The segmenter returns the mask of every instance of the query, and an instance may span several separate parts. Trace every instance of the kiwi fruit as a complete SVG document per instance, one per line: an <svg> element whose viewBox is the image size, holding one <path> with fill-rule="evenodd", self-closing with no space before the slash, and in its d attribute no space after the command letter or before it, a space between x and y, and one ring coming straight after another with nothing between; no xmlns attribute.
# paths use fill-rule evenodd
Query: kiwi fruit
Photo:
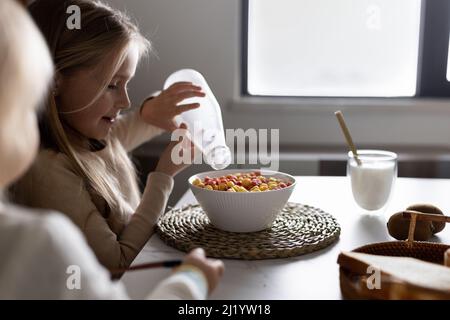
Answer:
<svg viewBox="0 0 450 320"><path fill-rule="evenodd" d="M389 234L393 237L398 240L405 240L408 238L410 219L403 217L403 212L398 212L391 216L387 224ZM427 221L416 221L416 226L414 236L414 240L421 241L425 241L429 239L433 234L433 227L431 222Z"/></svg>
<svg viewBox="0 0 450 320"><path fill-rule="evenodd" d="M443 212L438 208L437 207L430 204L416 204L408 207L406 210L418 211L419 212L426 213L443 215ZM434 228L433 234L440 232L445 228L446 223L444 222L437 222L433 221L432 223Z"/></svg>
<svg viewBox="0 0 450 320"><path fill-rule="evenodd" d="M391 216L387 224L389 234L393 237L398 240L404 240L408 238L410 219L403 217L403 212L398 212ZM439 232L443 230L446 224L442 222L422 221L416 221L416 226L414 236L414 240L421 241L425 241L431 238L434 234ZM443 215L442 211L438 208L432 205L426 204L417 204L408 207L407 210L410 211L414 211L424 213L439 214Z"/></svg>

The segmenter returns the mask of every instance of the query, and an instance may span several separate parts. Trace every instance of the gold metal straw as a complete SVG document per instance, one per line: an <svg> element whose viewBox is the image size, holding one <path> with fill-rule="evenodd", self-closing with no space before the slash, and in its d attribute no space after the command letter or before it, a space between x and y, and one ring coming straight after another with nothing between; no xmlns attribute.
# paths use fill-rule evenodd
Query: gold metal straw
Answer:
<svg viewBox="0 0 450 320"><path fill-rule="evenodd" d="M358 156L356 147L355 146L347 126L346 125L342 112L340 110L335 112L335 113L344 135L347 143L359 167L363 164L362 163Z"/></svg>

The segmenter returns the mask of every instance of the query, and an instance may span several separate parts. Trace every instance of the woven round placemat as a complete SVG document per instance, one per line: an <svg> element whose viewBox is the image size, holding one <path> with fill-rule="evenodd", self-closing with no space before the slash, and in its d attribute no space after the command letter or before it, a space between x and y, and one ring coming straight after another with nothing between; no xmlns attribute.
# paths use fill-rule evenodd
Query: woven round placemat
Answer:
<svg viewBox="0 0 450 320"><path fill-rule="evenodd" d="M157 224L157 232L162 240L170 246L186 252L198 247L204 248L208 257L255 260L260 259L283 258L301 255L325 248L337 240L340 234L340 227L335 218L320 209L296 203L288 202L282 210L271 228L263 231L247 233L237 233L220 230L213 226L204 212L199 205L188 205L181 208L172 209L160 218Z"/></svg>

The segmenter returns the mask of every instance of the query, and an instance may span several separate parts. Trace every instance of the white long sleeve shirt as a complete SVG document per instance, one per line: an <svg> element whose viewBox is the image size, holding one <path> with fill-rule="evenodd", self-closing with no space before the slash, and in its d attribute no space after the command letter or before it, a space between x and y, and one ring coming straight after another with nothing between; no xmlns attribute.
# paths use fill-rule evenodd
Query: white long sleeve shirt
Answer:
<svg viewBox="0 0 450 320"><path fill-rule="evenodd" d="M80 231L73 225L69 219L59 213L47 212L38 214L29 212L25 209L10 205L5 205L0 202L0 299L128 299L128 295L120 282L114 282L110 280L109 272L99 264ZM177 272L160 283L153 292L149 293L148 299L205 299L207 294L207 281L202 273L194 269L182 272Z"/></svg>

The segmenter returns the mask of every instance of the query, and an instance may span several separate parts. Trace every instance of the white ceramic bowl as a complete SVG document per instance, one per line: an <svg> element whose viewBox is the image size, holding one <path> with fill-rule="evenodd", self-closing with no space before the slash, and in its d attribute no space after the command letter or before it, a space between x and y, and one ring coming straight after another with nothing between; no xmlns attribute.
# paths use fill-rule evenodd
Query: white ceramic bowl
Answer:
<svg viewBox="0 0 450 320"><path fill-rule="evenodd" d="M188 181L191 189L194 195L213 225L222 230L234 232L251 232L260 231L269 228L275 220L277 216L288 200L296 184L295 178L287 174L274 171L251 169L232 169L230 170L211 171L197 174L190 177ZM266 177L274 177L293 184L283 189L258 192L229 192L203 189L192 184L197 177L202 180L207 176L212 178L240 173L252 172L261 170L261 174Z"/></svg>

